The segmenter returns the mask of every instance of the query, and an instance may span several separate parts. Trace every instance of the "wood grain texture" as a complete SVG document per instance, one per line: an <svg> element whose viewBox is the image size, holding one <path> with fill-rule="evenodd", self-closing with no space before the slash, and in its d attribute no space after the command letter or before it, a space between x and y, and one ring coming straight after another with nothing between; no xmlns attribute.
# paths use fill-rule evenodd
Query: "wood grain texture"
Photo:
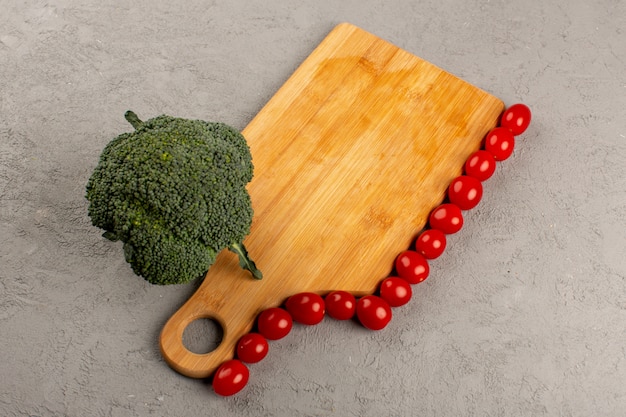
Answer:
<svg viewBox="0 0 626 417"><path fill-rule="evenodd" d="M504 104L499 99L415 56L350 24L340 24L329 34L242 132L251 146L256 175L249 185L255 215L250 235L245 242L250 254L264 274L264 280L258 281L239 268L236 256L228 251L222 252L197 291L167 322L161 334L160 343L165 360L178 372L191 377L209 377L222 362L233 357L237 340L252 329L257 315L267 308L281 305L287 297L304 290L321 294L340 289L359 295L374 293L379 283L390 273L397 254L408 248L418 232L425 226L429 212L443 200L449 182L462 172L463 163L471 153L478 149L485 134L496 125ZM213 318L223 327L223 340L216 350L203 355L190 352L182 345L182 335L187 325L198 318Z"/></svg>

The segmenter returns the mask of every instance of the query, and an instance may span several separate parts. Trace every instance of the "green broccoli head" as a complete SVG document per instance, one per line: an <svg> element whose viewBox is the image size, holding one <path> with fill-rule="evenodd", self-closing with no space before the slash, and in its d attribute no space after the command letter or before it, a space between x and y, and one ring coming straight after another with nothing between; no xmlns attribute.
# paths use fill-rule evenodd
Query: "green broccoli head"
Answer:
<svg viewBox="0 0 626 417"><path fill-rule="evenodd" d="M253 175L253 166L250 151L245 139L238 131L224 124L178 118L164 115L143 122L130 110L125 117L135 128L134 132L122 134L110 142L103 151L98 164L88 182L86 196L90 203L88 212L94 225L105 230L105 238L124 241L124 252L135 273L156 284L184 283L203 275L213 263L217 254L227 247L239 255L242 267L250 270L255 278L261 278L261 274L248 256L242 242L249 232L253 214L250 198L246 188Z"/></svg>

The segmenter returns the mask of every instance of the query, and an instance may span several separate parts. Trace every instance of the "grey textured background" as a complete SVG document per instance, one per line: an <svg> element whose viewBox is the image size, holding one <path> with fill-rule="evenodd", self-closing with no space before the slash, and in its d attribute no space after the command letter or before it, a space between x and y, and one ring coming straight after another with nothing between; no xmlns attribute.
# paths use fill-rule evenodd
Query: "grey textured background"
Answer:
<svg viewBox="0 0 626 417"><path fill-rule="evenodd" d="M479 0L225 1L71 0L0 1L0 416L297 416L625 416L626 407L626 8L623 0L541 0L517 1ZM225 399L215 396L206 383L176 374L162 361L156 340L165 321L193 292L196 286L153 287L131 273L118 245L104 240L86 216L85 184L106 142L129 128L122 115L130 107L145 118L165 113L183 117L223 121L242 129L336 23L349 21L500 97L505 103L524 102L535 112L532 126L518 141L515 154L488 180L482 205L466 214L466 227L451 238L445 255L433 263L431 278L417 287L411 304L395 310L391 325L381 332L368 332L355 323L329 320L315 327L296 326L288 338L272 343L269 357L251 368L251 382L239 395ZM190 331L193 343L209 343L198 327Z"/></svg>

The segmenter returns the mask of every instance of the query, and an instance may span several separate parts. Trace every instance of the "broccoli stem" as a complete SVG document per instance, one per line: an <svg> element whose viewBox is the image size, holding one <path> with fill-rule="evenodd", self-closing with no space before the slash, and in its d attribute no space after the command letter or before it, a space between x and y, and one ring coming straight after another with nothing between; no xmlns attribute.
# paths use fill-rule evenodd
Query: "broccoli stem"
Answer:
<svg viewBox="0 0 626 417"><path fill-rule="evenodd" d="M258 270L254 262L250 258L246 249L243 243L234 243L229 246L229 250L237 254L239 258L239 262L241 267L251 272L254 278L259 280L263 278L262 271Z"/></svg>
<svg viewBox="0 0 626 417"><path fill-rule="evenodd" d="M125 114L125 119L137 130L143 123L133 111L128 110Z"/></svg>

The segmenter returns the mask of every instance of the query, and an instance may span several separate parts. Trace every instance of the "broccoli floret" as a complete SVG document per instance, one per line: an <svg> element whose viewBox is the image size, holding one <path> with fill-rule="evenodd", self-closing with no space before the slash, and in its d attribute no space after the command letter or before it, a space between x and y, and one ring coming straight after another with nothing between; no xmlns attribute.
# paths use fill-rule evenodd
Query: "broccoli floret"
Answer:
<svg viewBox="0 0 626 417"><path fill-rule="evenodd" d="M142 122L134 112L128 111L125 116L135 129L132 133L121 134L106 146L86 188L86 196L89 201L88 213L94 225L105 230L103 236L114 241L119 240L124 243L124 253L134 272L154 284L174 284L187 282L205 274L221 250L228 248L239 256L241 266L250 271L255 278L261 279L262 275L248 255L242 240L249 234L253 212L246 187L253 177L253 165L249 148L243 135L226 124L179 118L164 115Z"/></svg>

